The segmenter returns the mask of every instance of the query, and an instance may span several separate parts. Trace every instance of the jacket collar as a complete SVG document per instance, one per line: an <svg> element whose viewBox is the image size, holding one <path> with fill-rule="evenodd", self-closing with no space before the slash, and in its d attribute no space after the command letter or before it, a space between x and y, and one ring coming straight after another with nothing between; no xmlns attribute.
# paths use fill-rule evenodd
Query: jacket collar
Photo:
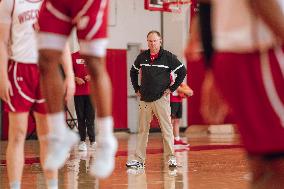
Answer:
<svg viewBox="0 0 284 189"><path fill-rule="evenodd" d="M156 59L159 59L162 55L164 53L164 49L161 47L158 54L158 58ZM146 52L148 57L150 58L150 49L148 49L147 52Z"/></svg>

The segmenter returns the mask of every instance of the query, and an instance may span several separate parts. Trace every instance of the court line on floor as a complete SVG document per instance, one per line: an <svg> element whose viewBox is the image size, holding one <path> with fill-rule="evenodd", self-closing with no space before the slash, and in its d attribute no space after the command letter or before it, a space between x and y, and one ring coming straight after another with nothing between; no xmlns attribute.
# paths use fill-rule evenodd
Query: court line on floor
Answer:
<svg viewBox="0 0 284 189"><path fill-rule="evenodd" d="M243 145L199 145L197 146L190 146L189 149L182 148L176 149L177 152L184 151L194 151L213 150L230 149L239 148L243 148ZM25 164L29 165L34 164L39 164L40 162L40 158L38 157L28 157L30 158L25 158ZM147 154L158 154L163 153L163 148L160 148L156 149L147 149ZM118 151L115 157L128 156L128 151L124 150L122 151ZM6 160L0 160L0 166L6 166Z"/></svg>

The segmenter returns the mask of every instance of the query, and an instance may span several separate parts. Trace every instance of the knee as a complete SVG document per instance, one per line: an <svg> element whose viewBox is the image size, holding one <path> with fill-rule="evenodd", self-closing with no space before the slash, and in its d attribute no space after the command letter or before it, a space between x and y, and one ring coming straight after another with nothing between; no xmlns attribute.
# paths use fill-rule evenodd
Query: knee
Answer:
<svg viewBox="0 0 284 189"><path fill-rule="evenodd" d="M14 145L18 145L16 146L23 144L24 144L25 139L26 137L26 133L23 131L18 131L14 132L15 133L9 135L9 143Z"/></svg>

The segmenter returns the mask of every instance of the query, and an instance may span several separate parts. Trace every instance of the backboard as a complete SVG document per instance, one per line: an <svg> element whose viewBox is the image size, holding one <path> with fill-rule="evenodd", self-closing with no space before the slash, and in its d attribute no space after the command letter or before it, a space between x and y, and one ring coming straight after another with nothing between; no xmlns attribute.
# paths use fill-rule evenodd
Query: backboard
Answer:
<svg viewBox="0 0 284 189"><path fill-rule="evenodd" d="M145 0L145 2L144 6L146 10L155 11L173 12L180 12L181 9L180 9L183 4L190 4L191 2L191 0Z"/></svg>

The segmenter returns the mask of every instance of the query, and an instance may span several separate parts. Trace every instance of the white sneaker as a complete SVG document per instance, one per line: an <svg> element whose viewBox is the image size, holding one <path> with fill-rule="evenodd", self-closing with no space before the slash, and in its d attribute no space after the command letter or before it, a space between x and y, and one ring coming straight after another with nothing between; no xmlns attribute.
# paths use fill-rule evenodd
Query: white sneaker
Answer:
<svg viewBox="0 0 284 189"><path fill-rule="evenodd" d="M111 176L110 175L114 169L115 165L115 156L117 149L117 141L115 137L113 136L112 136L102 141L98 140L96 144L95 157L94 161L93 162L90 166L90 174L98 178L105 178L109 176Z"/></svg>
<svg viewBox="0 0 284 189"><path fill-rule="evenodd" d="M171 156L168 161L168 166L171 167L177 167L177 163L176 158L175 156Z"/></svg>
<svg viewBox="0 0 284 189"><path fill-rule="evenodd" d="M66 129L65 134L65 136L49 136L49 140L47 156L46 161L45 159L44 169L49 170L57 170L63 166L67 158L68 158L69 152L74 145L78 143L79 139L78 135L69 129Z"/></svg>
<svg viewBox="0 0 284 189"><path fill-rule="evenodd" d="M135 160L130 160L126 162L126 167L129 168L144 168L145 166L145 164L139 161L134 159Z"/></svg>
<svg viewBox="0 0 284 189"><path fill-rule="evenodd" d="M87 151L87 147L86 142L82 141L81 141L78 146L79 151Z"/></svg>
<svg viewBox="0 0 284 189"><path fill-rule="evenodd" d="M95 150L96 146L96 142L91 142L89 148L91 150Z"/></svg>

